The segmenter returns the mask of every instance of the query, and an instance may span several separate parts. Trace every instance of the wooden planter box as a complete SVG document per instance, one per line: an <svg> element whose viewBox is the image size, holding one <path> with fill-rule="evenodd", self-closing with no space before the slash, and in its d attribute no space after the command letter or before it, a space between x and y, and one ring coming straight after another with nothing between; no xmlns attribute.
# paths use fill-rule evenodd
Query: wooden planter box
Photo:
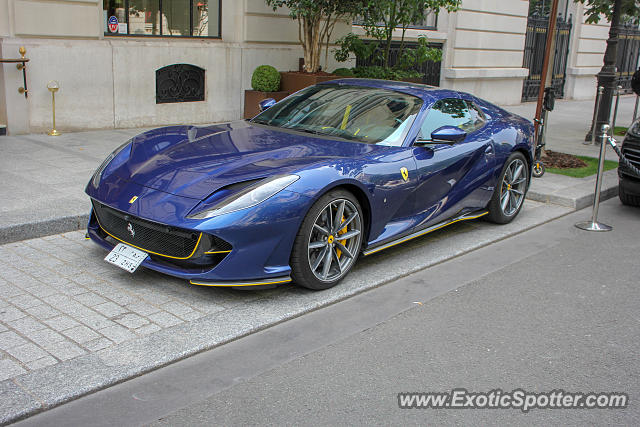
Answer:
<svg viewBox="0 0 640 427"><path fill-rule="evenodd" d="M259 102L265 99L269 98L273 98L277 101L281 100L291 93L287 91L270 92L266 92L250 90L245 90L244 109L244 118L246 119L254 117L259 113L260 113Z"/></svg>
<svg viewBox="0 0 640 427"><path fill-rule="evenodd" d="M344 78L345 77L334 75L319 75L296 72L280 72L281 76L281 90L287 91L293 93L306 87L314 85L321 82Z"/></svg>

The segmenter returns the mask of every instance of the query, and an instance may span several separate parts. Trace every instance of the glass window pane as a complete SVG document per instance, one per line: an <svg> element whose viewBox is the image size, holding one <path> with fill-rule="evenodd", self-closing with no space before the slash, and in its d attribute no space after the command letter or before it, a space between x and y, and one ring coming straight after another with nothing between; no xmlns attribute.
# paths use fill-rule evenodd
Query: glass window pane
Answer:
<svg viewBox="0 0 640 427"><path fill-rule="evenodd" d="M163 16L163 35L180 36L186 36L190 35L190 19L189 12L191 0L162 0Z"/></svg>
<svg viewBox="0 0 640 427"><path fill-rule="evenodd" d="M109 30L108 21L111 16L116 16L118 23L126 23L125 9L124 0L103 0L103 26L105 34L118 34L118 29L115 27L112 29L116 31Z"/></svg>
<svg viewBox="0 0 640 427"><path fill-rule="evenodd" d="M209 32L209 10L208 0L193 0L193 36L201 36L205 37L210 35ZM217 27L217 17L212 23L212 29ZM214 36L216 35L214 30L211 35ZM217 16L217 11L213 14ZM216 3L214 0L214 4Z"/></svg>
<svg viewBox="0 0 640 427"><path fill-rule="evenodd" d="M219 20L220 4L220 0L193 0L193 36L214 37L220 37Z"/></svg>
<svg viewBox="0 0 640 427"><path fill-rule="evenodd" d="M159 2L158 0L129 0L129 18L128 33L131 35L160 35L160 25Z"/></svg>

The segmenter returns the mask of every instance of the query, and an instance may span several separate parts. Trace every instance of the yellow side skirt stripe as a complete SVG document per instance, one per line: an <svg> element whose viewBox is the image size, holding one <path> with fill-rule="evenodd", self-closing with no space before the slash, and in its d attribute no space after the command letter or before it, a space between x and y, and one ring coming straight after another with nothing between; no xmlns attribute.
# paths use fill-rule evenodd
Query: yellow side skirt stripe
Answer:
<svg viewBox="0 0 640 427"><path fill-rule="evenodd" d="M239 287L260 286L274 284L291 282L293 280L290 278L280 280L263 282L257 282L251 283L253 282L243 283L226 283L222 282L218 283L213 282L209 283L205 283L197 282L190 280L190 283L193 285L205 286L220 287Z"/></svg>
<svg viewBox="0 0 640 427"><path fill-rule="evenodd" d="M366 256L370 255L416 238L435 231L457 222L469 220L476 219L483 216L488 214L488 210L479 214L469 216L465 214L457 218L443 223L438 225L433 226L422 231L405 237L393 242L388 243L378 248L373 249L369 251L365 251L362 253Z"/></svg>

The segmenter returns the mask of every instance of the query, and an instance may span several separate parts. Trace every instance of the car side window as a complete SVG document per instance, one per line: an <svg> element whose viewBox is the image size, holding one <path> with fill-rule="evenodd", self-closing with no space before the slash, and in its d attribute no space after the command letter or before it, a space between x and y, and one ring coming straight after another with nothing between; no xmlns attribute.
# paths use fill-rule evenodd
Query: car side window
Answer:
<svg viewBox="0 0 640 427"><path fill-rule="evenodd" d="M430 139L433 131L443 126L455 126L469 133L484 125L485 119L481 111L471 103L461 99L453 98L445 98L435 102L428 113L421 127L420 134L420 139Z"/></svg>

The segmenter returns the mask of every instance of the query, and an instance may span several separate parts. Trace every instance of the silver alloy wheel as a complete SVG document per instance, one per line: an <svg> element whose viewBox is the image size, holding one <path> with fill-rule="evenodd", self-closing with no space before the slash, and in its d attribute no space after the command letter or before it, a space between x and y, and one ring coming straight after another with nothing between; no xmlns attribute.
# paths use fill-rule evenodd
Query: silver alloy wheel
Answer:
<svg viewBox="0 0 640 427"><path fill-rule="evenodd" d="M338 280L348 272L358 255L362 234L362 222L357 209L353 203L345 199L337 199L330 202L318 215L311 230L308 242L308 259L311 270L317 279L324 282L330 282Z"/></svg>
<svg viewBox="0 0 640 427"><path fill-rule="evenodd" d="M522 160L516 158L507 166L501 186L500 201L500 206L504 215L509 217L515 215L523 202L525 195L527 180L525 164Z"/></svg>

